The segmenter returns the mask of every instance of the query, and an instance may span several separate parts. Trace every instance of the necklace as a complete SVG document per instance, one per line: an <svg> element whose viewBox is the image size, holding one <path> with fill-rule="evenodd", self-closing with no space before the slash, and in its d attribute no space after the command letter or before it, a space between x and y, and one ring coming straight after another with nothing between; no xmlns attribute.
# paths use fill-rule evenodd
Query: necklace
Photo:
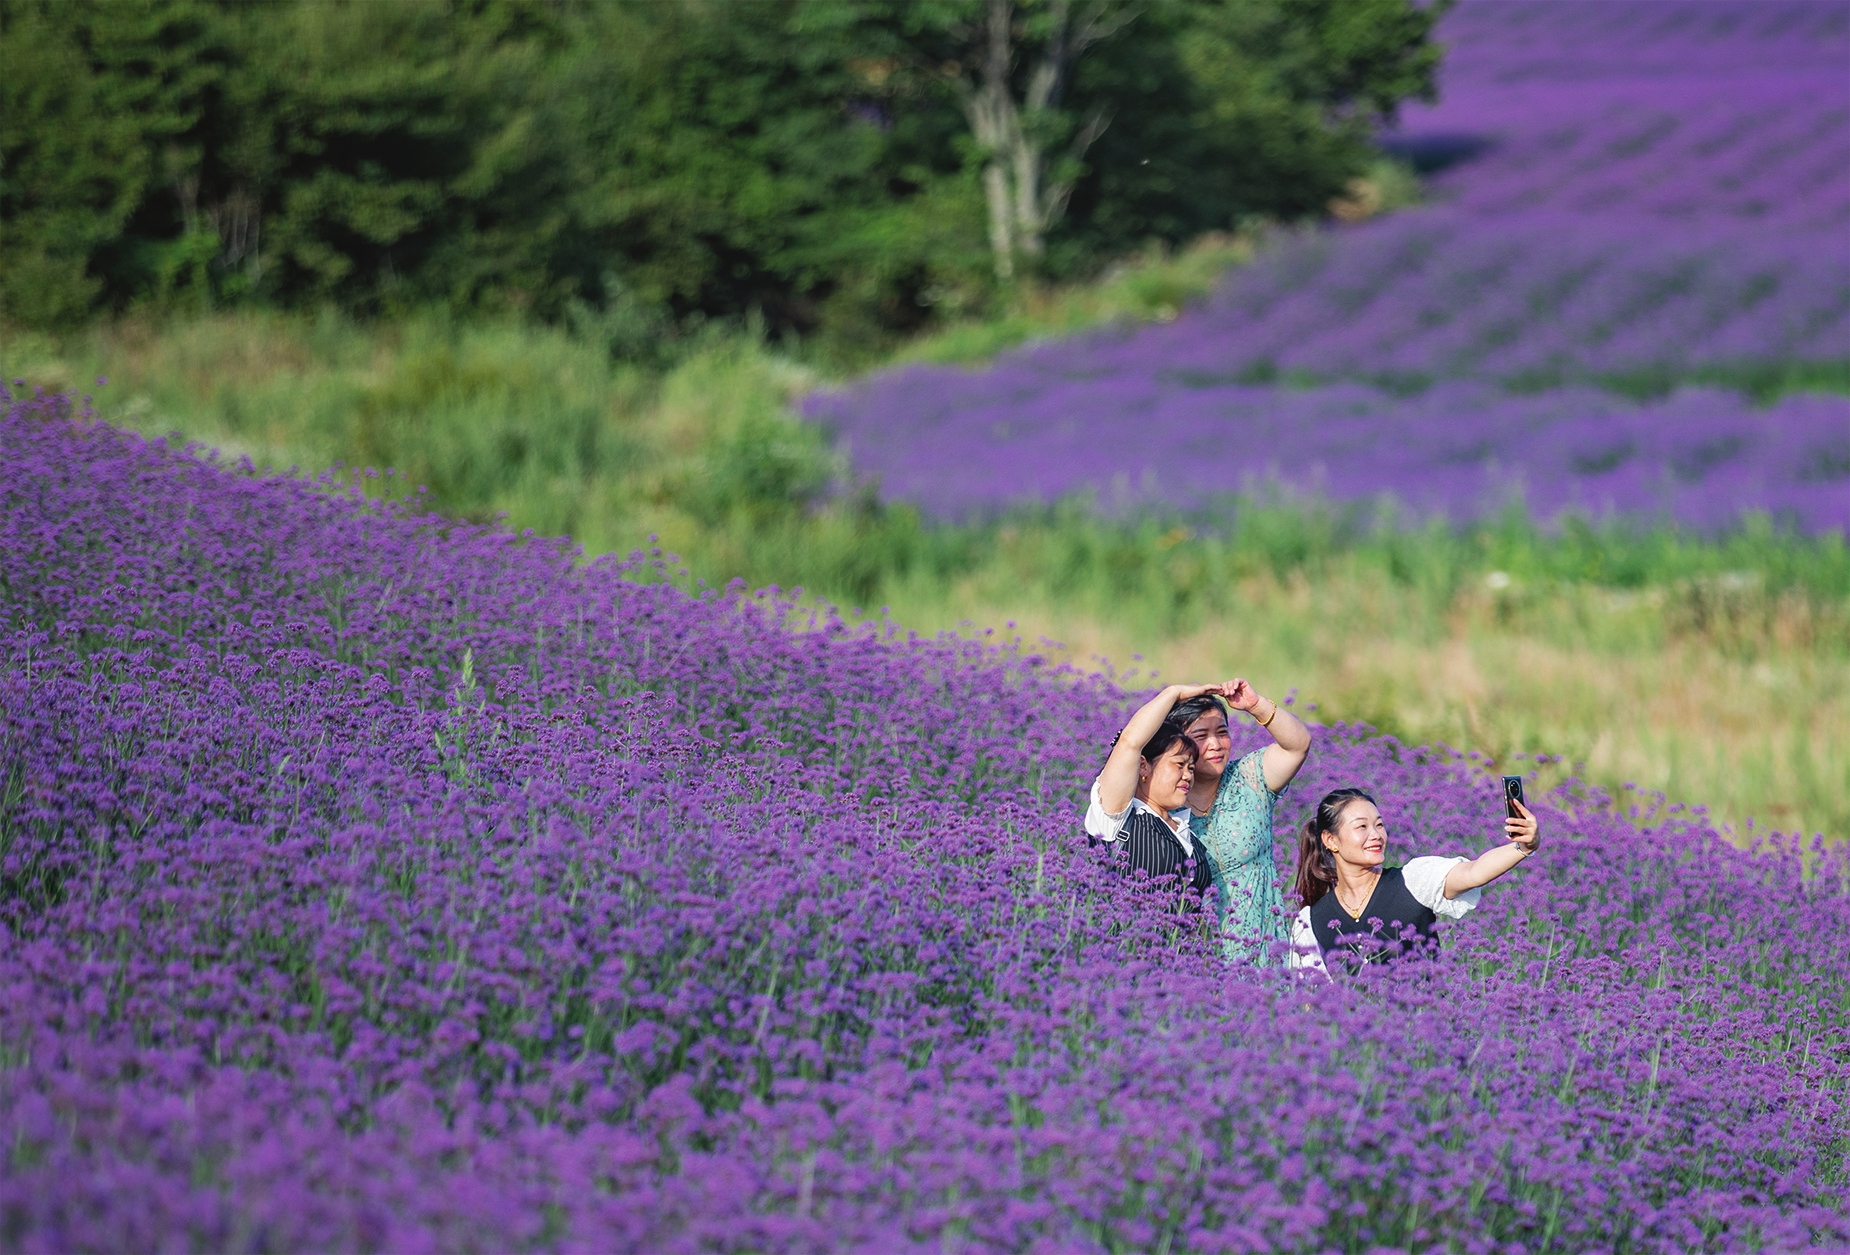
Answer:
<svg viewBox="0 0 1850 1255"><path fill-rule="evenodd" d="M1374 886L1370 885L1366 893L1362 896L1361 901L1352 907L1346 899L1340 883L1333 890L1339 904L1352 920L1359 920L1363 911L1371 900Z"/></svg>

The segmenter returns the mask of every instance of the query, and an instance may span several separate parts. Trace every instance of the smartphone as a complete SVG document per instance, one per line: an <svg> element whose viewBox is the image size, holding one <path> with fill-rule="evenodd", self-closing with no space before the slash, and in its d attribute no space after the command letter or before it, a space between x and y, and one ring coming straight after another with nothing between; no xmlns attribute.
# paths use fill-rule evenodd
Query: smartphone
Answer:
<svg viewBox="0 0 1850 1255"><path fill-rule="evenodd" d="M1522 780L1520 776L1502 776L1503 790L1506 803L1506 814L1511 818L1519 817L1517 803L1525 803Z"/></svg>

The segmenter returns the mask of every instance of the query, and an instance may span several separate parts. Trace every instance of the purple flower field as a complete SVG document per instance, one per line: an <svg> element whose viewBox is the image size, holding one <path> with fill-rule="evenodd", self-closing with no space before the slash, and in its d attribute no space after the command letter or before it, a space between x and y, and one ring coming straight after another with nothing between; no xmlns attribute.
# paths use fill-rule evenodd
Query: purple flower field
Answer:
<svg viewBox="0 0 1850 1255"><path fill-rule="evenodd" d="M1081 791L1136 695L1006 648L794 619L792 603L733 589L689 595L657 580L650 558L584 563L565 543L404 512L333 484L267 479L88 421L61 398L9 403L0 431L0 1032L0 1247L9 1250L374 1250L1689 1251L1829 1249L1850 1242L1850 854L1777 839L1743 853L1681 809L1634 814L1575 784L1540 800L1548 848L1452 931L1442 957L1330 985L1221 965L1215 948L1093 860L1079 834ZM1379 794L1405 853L1475 851L1499 829L1499 788L1480 765L1350 727L1325 727L1279 822L1291 825L1326 787L1360 782Z"/></svg>
<svg viewBox="0 0 1850 1255"><path fill-rule="evenodd" d="M1464 3L1441 27L1450 45L1439 105L1410 109L1392 148L1432 167L1432 204L1357 227L1284 233L1207 302L1169 324L1109 331L1014 351L983 373L913 366L808 400L806 413L832 428L861 471L937 516L956 516L1087 492L1103 504L1192 506L1263 481L1341 499L1389 495L1420 512L1465 519L1519 491L1542 519L1567 510L1674 518L1707 529L1764 510L1808 531L1850 527L1850 397L1826 394L1762 408L1738 392L1703 390L1786 374L1841 376L1850 360L1850 39L1850 6L1839 3Z"/></svg>
<svg viewBox="0 0 1850 1255"><path fill-rule="evenodd" d="M922 367L880 383L897 390L910 378L918 387L904 429L873 425L852 445L860 466L884 468L884 488L941 516L976 516L1002 502L1044 500L1090 491L1099 506L1116 512L1155 500L1196 507L1233 493L1307 493L1342 499L1389 494L1420 513L1470 518L1520 499L1537 515L1628 513L1719 529L1754 508L1813 531L1850 528L1850 400L1796 395L1763 408L1720 389L1685 389L1656 404L1638 405L1583 385L1516 397L1474 382L1446 382L1406 399L1357 383L1295 390L1226 383L1208 387L1183 386L1131 373L1050 383L1010 361L985 374L915 379Z"/></svg>

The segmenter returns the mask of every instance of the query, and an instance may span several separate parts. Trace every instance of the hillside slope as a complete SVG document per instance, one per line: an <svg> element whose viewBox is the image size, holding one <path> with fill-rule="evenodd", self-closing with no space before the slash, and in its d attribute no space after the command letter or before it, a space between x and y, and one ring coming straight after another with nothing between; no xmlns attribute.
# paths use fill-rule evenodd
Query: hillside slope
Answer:
<svg viewBox="0 0 1850 1255"><path fill-rule="evenodd" d="M1489 895L1434 963L1327 986L1220 966L1209 945L1098 864L1076 834L1080 790L1134 694L978 643L798 622L776 600L647 584L647 561L577 563L567 545L379 505L335 485L259 477L75 417L52 398L9 406L0 432L0 1050L0 1243L11 1249L766 1249L1359 1250L1386 1246L1683 1251L1850 1241L1844 1168L1850 1049L1850 855L1785 846L1744 854L1683 814L1623 817L1575 786L1546 798L1547 853ZM1326 786L1360 781L1378 792L1407 852L1472 849L1497 829L1496 789L1472 764L1353 728L1320 728L1311 768L1279 815L1284 827Z"/></svg>
<svg viewBox="0 0 1850 1255"><path fill-rule="evenodd" d="M886 494L954 519L1080 494L1109 509L1196 509L1237 493L1285 492L1352 501L1390 497L1419 515L1471 520L1521 500L1539 521L1572 512L1723 530L1756 511L1810 532L1850 529L1850 255L1850 13L1844 3L1467 3L1443 20L1449 50L1437 107L1411 108L1388 148L1430 172L1430 203L1360 225L1283 233L1207 301L1165 325L1121 328L1017 350L980 373L913 365L811 398L806 407Z"/></svg>

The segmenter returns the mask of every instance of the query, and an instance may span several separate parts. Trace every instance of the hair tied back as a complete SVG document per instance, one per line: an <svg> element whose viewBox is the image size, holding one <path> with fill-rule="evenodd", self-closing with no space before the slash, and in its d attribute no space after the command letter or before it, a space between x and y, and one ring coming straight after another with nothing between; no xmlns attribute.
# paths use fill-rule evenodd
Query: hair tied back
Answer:
<svg viewBox="0 0 1850 1255"><path fill-rule="evenodd" d="M1364 790L1352 787L1334 790L1324 796L1298 834L1298 852L1294 888L1296 895L1304 906L1312 906L1336 885L1335 857L1322 842L1322 834L1336 830L1348 805L1358 799L1375 805L1375 799Z"/></svg>

